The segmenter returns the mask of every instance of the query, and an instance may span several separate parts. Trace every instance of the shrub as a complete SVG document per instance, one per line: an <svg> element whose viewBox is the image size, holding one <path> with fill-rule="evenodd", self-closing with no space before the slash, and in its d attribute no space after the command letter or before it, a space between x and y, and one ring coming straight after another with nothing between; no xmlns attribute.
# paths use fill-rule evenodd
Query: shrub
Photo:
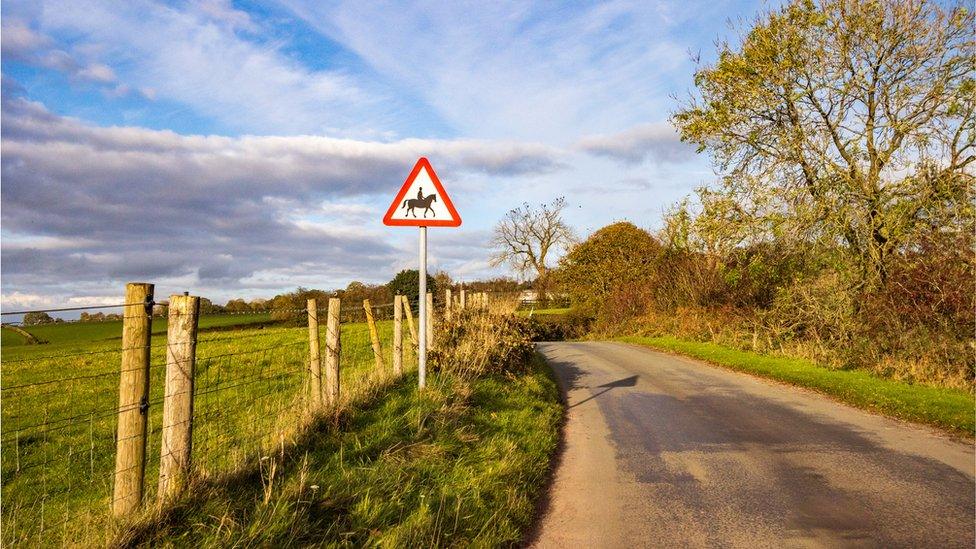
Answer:
<svg viewBox="0 0 976 549"><path fill-rule="evenodd" d="M525 327L528 331L528 337L533 341L559 341L580 338L591 330L593 319L572 309L569 313L556 315L534 315L526 319Z"/></svg>
<svg viewBox="0 0 976 549"><path fill-rule="evenodd" d="M654 273L655 262L662 248L649 233L628 222L618 222L598 230L585 241L577 246L561 260L555 276L556 282L568 295L574 307L586 314L595 315L604 311L604 304L620 286L646 284Z"/></svg>
<svg viewBox="0 0 976 549"><path fill-rule="evenodd" d="M468 309L455 312L450 320L443 321L437 333L433 349L429 353L428 358L431 369L450 371L463 377L482 375L488 373L513 374L521 372L529 362L534 351L530 336L531 329L529 320L515 315L510 311L501 312Z"/></svg>

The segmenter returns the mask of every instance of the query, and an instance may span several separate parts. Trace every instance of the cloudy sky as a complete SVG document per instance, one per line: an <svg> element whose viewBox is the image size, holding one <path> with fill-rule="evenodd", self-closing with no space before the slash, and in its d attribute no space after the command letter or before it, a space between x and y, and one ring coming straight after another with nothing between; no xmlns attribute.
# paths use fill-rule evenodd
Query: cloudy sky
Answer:
<svg viewBox="0 0 976 549"><path fill-rule="evenodd" d="M729 19L750 19L762 5L749 1L517 2L207 1L167 3L27 0L2 2L2 304L5 309L115 302L125 281L155 282L158 296L186 290L215 299L268 296L300 285L334 289L353 281L386 282L400 269L416 266L416 229L383 227L381 217L418 156L428 156L465 221L461 229L430 229L430 265L462 280L506 273L487 264L492 225L511 207L566 196L568 221L583 235L617 219L656 229L667 206L714 177L708 161L677 140L666 119L692 84L693 55L713 56L715 39L730 36Z"/></svg>

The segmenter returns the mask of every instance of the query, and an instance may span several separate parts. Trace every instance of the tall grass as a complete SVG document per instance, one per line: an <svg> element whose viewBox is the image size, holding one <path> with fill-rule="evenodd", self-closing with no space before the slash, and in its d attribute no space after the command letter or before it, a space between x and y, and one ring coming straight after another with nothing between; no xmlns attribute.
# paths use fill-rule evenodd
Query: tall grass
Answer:
<svg viewBox="0 0 976 549"><path fill-rule="evenodd" d="M377 546L400 547L460 545L494 546L518 544L532 518L535 498L543 484L557 439L561 411L557 391L544 363L523 354L526 345L505 345L505 341L519 341L518 325L507 320L513 316L497 311L457 313L452 321L439 320L427 388L418 392L414 370L399 378L383 376L327 414L314 419L299 435L270 451L255 466L195 487L177 504L134 525L115 541L128 546L156 546L162 544L217 546ZM515 354L524 360L520 364L505 354Z"/></svg>

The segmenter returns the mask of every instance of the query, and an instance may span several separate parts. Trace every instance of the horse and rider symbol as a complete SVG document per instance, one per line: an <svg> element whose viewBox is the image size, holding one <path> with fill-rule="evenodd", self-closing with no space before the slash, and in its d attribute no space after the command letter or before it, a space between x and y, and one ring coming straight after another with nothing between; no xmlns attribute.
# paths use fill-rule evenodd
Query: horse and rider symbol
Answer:
<svg viewBox="0 0 976 549"><path fill-rule="evenodd" d="M423 208L423 216L425 219L429 210L433 216L436 217L436 213L431 206L431 202L437 202L437 195L432 193L431 195L423 196L422 187L418 189L417 198L404 200L401 209L406 208L407 210L406 215L413 214L413 217L417 217L415 210L415 208Z"/></svg>

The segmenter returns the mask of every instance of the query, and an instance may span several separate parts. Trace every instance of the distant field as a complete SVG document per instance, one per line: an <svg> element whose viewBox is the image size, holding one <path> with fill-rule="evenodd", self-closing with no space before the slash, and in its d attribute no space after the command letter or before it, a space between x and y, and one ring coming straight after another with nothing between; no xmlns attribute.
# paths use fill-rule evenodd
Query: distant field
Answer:
<svg viewBox="0 0 976 549"><path fill-rule="evenodd" d="M39 339L51 345L83 343L122 338L122 321L103 321L101 322L71 322L21 327ZM271 322L270 313L256 313L254 314L228 315L204 315L200 317L199 326L200 330L233 326L245 326L250 324ZM24 345L26 342L23 337L9 330L2 330L3 338L0 342L4 346ZM167 319L163 317L153 319L153 334L165 334L167 329Z"/></svg>
<svg viewBox="0 0 976 549"><path fill-rule="evenodd" d="M2 449L0 455L3 483L2 518L2 545L50 546L85 540L85 544L105 545L113 480L120 353L121 322L63 324L31 328L38 337L52 341L45 345L7 345L6 329L2 355ZM296 428L307 407L307 328L270 327L200 333L195 383L193 450L195 463L203 473L216 475L273 448L280 438ZM152 358L146 486L147 502L154 502L158 472L159 440L165 361L165 319L153 320ZM376 374L365 323L342 324L341 391L347 395L363 385L367 376ZM268 315L202 317L201 328L265 322ZM390 370L392 321L378 322L387 370ZM324 341L324 322L319 336Z"/></svg>

